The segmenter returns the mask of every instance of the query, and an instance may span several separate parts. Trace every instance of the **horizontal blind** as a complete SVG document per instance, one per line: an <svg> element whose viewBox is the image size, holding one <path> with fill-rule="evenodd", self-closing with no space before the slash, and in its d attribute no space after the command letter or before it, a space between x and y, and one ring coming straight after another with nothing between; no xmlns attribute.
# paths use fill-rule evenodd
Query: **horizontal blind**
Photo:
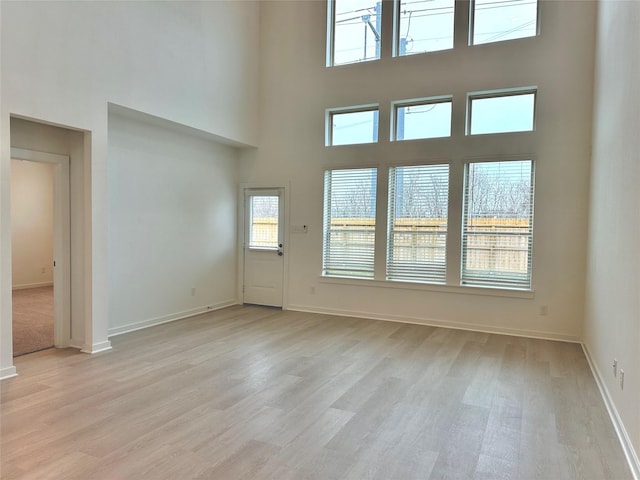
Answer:
<svg viewBox="0 0 640 480"><path fill-rule="evenodd" d="M390 169L389 188L389 196L387 258L387 279L434 283L446 283L446 247L448 210L449 164L431 165L395 167Z"/></svg>
<svg viewBox="0 0 640 480"><path fill-rule="evenodd" d="M330 170L325 172L323 243L323 275L351 277L373 277L374 273L375 226L377 169L373 168L361 169Z"/></svg>
<svg viewBox="0 0 640 480"><path fill-rule="evenodd" d="M464 200L462 251L461 283L467 285L490 286L525 289L531 289L533 225L534 180L532 160L520 161L469 163L466 169Z"/></svg>

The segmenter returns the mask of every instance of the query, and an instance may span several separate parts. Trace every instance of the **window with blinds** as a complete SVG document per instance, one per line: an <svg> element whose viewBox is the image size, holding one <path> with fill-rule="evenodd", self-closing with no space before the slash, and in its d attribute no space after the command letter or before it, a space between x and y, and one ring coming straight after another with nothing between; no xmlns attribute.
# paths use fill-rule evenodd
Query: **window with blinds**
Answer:
<svg viewBox="0 0 640 480"><path fill-rule="evenodd" d="M532 260L534 181L533 162L529 160L517 161L467 163L465 177L461 273L461 283L465 285L488 286L523 289L531 289Z"/></svg>
<svg viewBox="0 0 640 480"><path fill-rule="evenodd" d="M446 249L448 208L449 164L391 167L389 181L389 195L387 257L387 279L444 284L446 280Z"/></svg>
<svg viewBox="0 0 640 480"><path fill-rule="evenodd" d="M323 275L349 277L359 277L372 278L374 274L374 264L377 169L373 168L357 169L329 170L325 172L323 230Z"/></svg>

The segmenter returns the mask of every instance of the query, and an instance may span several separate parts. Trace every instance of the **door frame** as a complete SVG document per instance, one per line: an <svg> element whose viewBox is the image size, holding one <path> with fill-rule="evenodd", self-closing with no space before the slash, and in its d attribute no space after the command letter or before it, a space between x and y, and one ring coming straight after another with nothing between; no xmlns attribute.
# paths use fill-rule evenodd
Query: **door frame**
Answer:
<svg viewBox="0 0 640 480"><path fill-rule="evenodd" d="M54 345L58 348L64 348L70 346L71 336L70 297L71 293L70 284L70 265L71 261L70 232L70 157L65 155L11 147L11 159L22 160L52 164L54 165L54 200L53 204L54 216L53 248L54 264Z"/></svg>
<svg viewBox="0 0 640 480"><path fill-rule="evenodd" d="M238 252L237 259L237 300L238 304L243 304L244 262L245 224L246 220L245 215L245 192L248 190L267 190L280 189L283 191L282 198L284 202L283 217L282 219L283 225L284 256L283 261L283 288L282 309L287 311L288 307L289 262L290 253L289 214L290 216L289 200L289 184L248 183L240 183L238 190L237 236L238 240L237 245Z"/></svg>

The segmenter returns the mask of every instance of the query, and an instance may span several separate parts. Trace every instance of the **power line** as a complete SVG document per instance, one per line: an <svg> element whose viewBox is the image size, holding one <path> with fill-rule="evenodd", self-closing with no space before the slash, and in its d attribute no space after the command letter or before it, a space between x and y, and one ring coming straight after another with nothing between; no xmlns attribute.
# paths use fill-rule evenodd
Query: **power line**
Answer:
<svg viewBox="0 0 640 480"><path fill-rule="evenodd" d="M526 28L530 26L535 24L535 20L532 20L521 25L505 31L498 33L492 37L483 40L487 41L491 41L496 40L510 34ZM482 34L482 33L479 35L488 35L486 34Z"/></svg>
<svg viewBox="0 0 640 480"><path fill-rule="evenodd" d="M339 126L334 123L333 125L333 129L336 130L344 129L366 124L370 124L374 125L372 120L364 120L366 121L362 121L350 124L342 125Z"/></svg>
<svg viewBox="0 0 640 480"><path fill-rule="evenodd" d="M360 9L347 11L341 12L340 13L336 12L335 16L343 15L351 13L355 13L365 11L375 11L375 5L371 7L360 8L362 9Z"/></svg>

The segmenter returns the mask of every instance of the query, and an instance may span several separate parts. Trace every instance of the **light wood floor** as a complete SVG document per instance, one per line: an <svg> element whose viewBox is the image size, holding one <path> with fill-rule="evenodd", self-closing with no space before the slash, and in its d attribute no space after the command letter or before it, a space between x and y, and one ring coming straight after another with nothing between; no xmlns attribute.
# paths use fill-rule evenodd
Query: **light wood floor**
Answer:
<svg viewBox="0 0 640 480"><path fill-rule="evenodd" d="M91 356L70 351L48 350L15 359L20 376L2 382L1 439L2 479L155 479L276 479L555 479L627 479L631 476L580 345L394 323L239 306L113 338L114 350Z"/></svg>

